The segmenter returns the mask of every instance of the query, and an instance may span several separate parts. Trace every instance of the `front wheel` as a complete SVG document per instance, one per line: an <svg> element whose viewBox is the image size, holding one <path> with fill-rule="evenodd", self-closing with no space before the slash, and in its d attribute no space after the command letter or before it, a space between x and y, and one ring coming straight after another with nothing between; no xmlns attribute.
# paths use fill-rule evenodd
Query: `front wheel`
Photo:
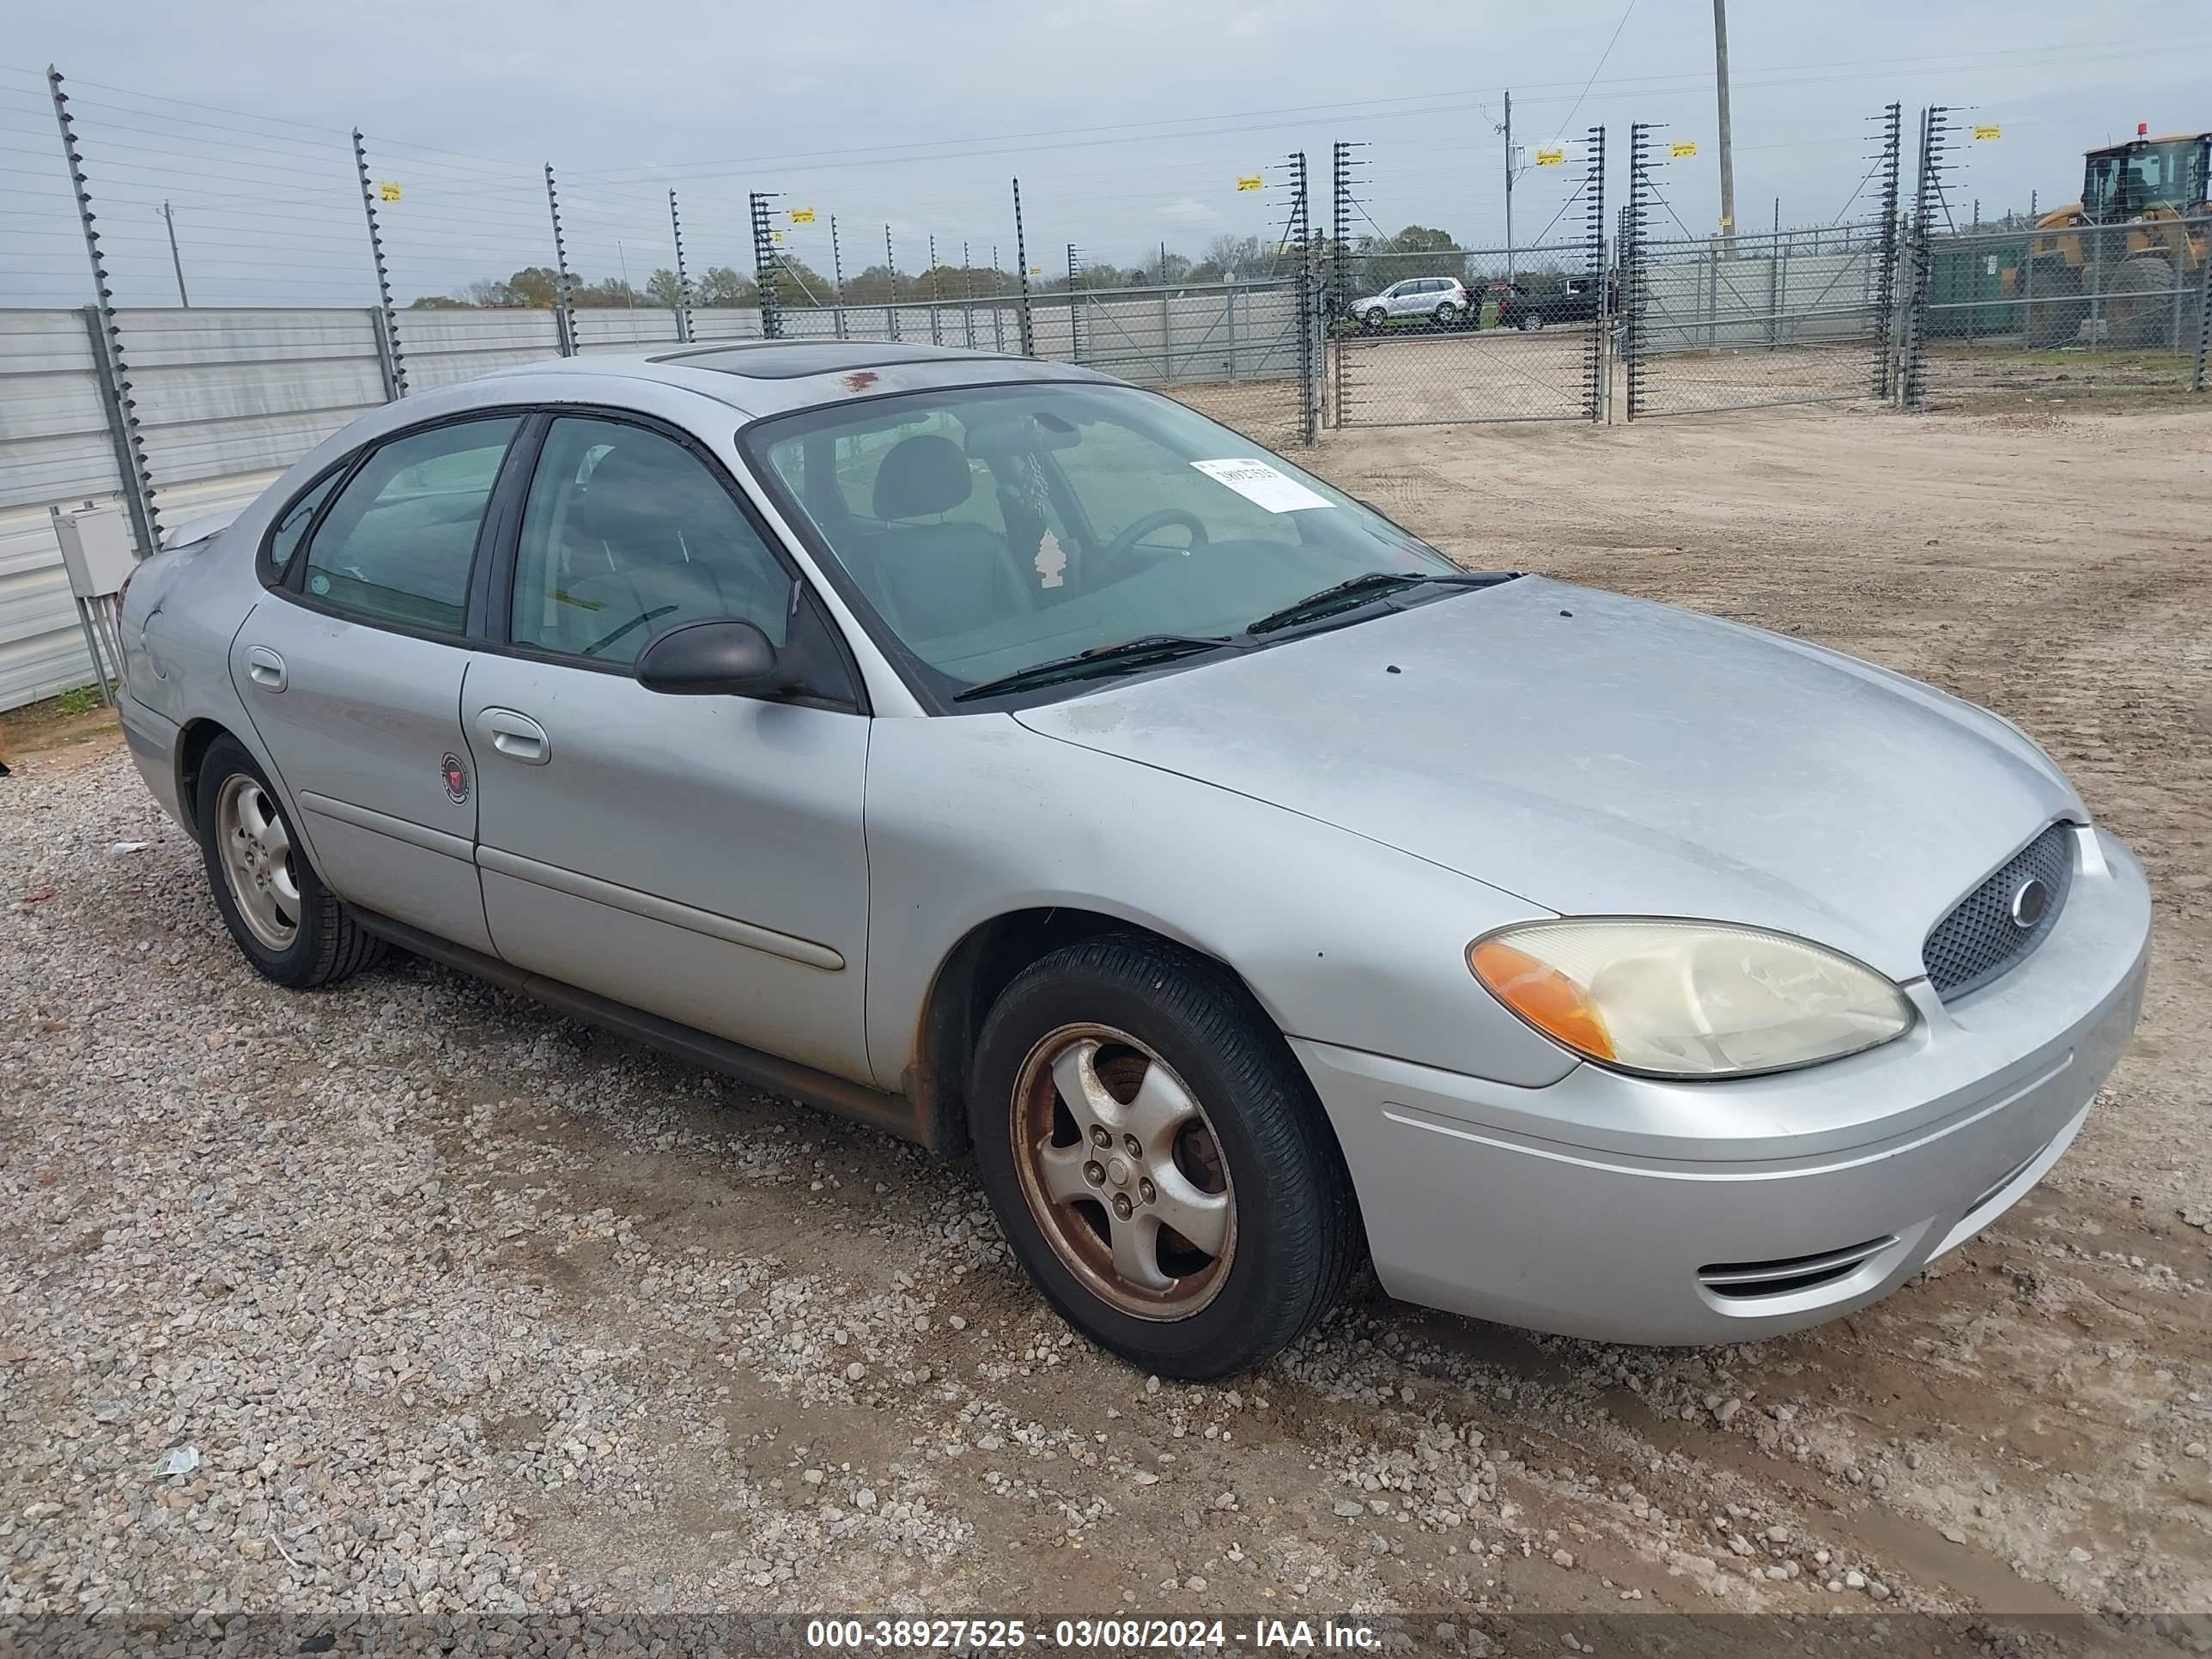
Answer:
<svg viewBox="0 0 2212 1659"><path fill-rule="evenodd" d="M1540 331L1544 326L1544 319L1539 313L1531 312L1525 314L1521 319L1519 326L1522 331L1530 333Z"/></svg>
<svg viewBox="0 0 2212 1659"><path fill-rule="evenodd" d="M1383 308L1378 307L1370 309L1364 313L1363 319L1365 326L1370 330L1380 330L1387 320L1387 313Z"/></svg>
<svg viewBox="0 0 2212 1659"><path fill-rule="evenodd" d="M382 953L381 943L361 929L344 904L325 887L298 844L276 792L250 752L228 734L212 743L202 761L195 809L208 876L218 911L241 951L264 977L291 988L310 988L336 982L371 964Z"/></svg>
<svg viewBox="0 0 2212 1659"><path fill-rule="evenodd" d="M1358 1253L1359 1229L1348 1177L1318 1101L1281 1037L1242 986L1219 965L1146 935L1112 933L1067 945L1024 970L993 1006L978 1046L969 1113L982 1182L1002 1229L1029 1274L1069 1322L1103 1346L1152 1372L1189 1380L1214 1377L1261 1364L1304 1332L1337 1300Z"/></svg>

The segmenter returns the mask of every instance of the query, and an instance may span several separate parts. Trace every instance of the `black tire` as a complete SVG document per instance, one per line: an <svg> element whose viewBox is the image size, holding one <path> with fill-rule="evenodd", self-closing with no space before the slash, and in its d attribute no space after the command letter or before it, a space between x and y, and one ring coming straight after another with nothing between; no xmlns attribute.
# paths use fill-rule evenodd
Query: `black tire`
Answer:
<svg viewBox="0 0 2212 1659"><path fill-rule="evenodd" d="M1364 313L1363 321L1365 327L1372 331L1382 329L1388 319L1388 313L1381 307L1374 307Z"/></svg>
<svg viewBox="0 0 2212 1659"><path fill-rule="evenodd" d="M2111 275L2108 289L2112 343L2118 346L2137 349L2179 349L2177 324L2181 309L2174 302L2177 282L2173 263L2161 254L2137 254L2124 259Z"/></svg>
<svg viewBox="0 0 2212 1659"><path fill-rule="evenodd" d="M1518 326L1522 331L1530 333L1540 331L1545 327L1545 319L1540 312L1531 311L1527 313L1520 319Z"/></svg>
<svg viewBox="0 0 2212 1659"><path fill-rule="evenodd" d="M1433 318L1438 328L1450 327L1458 316L1458 308L1451 302L1448 301L1440 303L1434 310Z"/></svg>
<svg viewBox="0 0 2212 1659"><path fill-rule="evenodd" d="M201 763L195 807L204 861L216 906L242 953L265 978L287 988L306 989L334 984L374 963L384 953L384 943L361 928L344 903L329 891L291 835L293 850L288 867L299 892L299 917L289 948L276 950L256 935L241 914L227 879L217 843L218 805L227 781L240 775L254 781L282 816L281 799L249 751L228 733L211 743Z"/></svg>
<svg viewBox="0 0 2212 1659"><path fill-rule="evenodd" d="M2025 337L2030 349L2056 349L2074 343L2088 314L2081 271L2058 260L2038 261L2029 276L2026 292Z"/></svg>
<svg viewBox="0 0 2212 1659"><path fill-rule="evenodd" d="M1009 985L988 1015L975 1057L969 1111L981 1180L1001 1227L1030 1278L1070 1323L1104 1347L1152 1372L1181 1379L1209 1379L1259 1365L1302 1335L1338 1301L1364 1246L1349 1176L1319 1101L1280 1035L1242 985L1218 964L1146 934L1110 933L1069 945L1033 963ZM1033 1051L1063 1027L1089 1024L1114 1027L1136 1039L1176 1073L1201 1108L1226 1172L1235 1242L1212 1298L1181 1317L1139 1317L1105 1301L1059 1255L1032 1210L1016 1165L1016 1089Z"/></svg>

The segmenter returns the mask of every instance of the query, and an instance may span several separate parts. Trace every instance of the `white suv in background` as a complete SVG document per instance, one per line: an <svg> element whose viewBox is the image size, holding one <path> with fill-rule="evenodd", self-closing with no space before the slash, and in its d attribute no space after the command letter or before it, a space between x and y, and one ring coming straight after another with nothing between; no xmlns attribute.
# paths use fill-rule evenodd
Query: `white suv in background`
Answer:
<svg viewBox="0 0 2212 1659"><path fill-rule="evenodd" d="M1430 276L1404 279L1371 296L1353 300L1347 312L1369 328L1380 328L1389 319L1425 316L1440 325L1449 325L1468 313L1473 302L1468 290L1462 282L1455 278Z"/></svg>

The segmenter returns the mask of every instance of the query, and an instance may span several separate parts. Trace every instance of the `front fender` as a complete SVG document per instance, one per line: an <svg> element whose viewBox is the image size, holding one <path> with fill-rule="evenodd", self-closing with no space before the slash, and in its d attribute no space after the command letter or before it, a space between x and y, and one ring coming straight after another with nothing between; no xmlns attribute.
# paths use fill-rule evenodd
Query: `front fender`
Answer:
<svg viewBox="0 0 2212 1659"><path fill-rule="evenodd" d="M1003 714L878 720L869 750L866 823L872 886L866 1024L869 1060L878 1079L898 1079L914 1062L921 1018L942 964L974 927L1013 911L1066 906L1120 917L1219 959L1237 972L1284 1033L1534 1088L1555 1082L1575 1061L1507 1012L1472 977L1462 956L1468 942L1496 926L1553 914L1449 871L1328 824L1200 781L1038 735Z"/></svg>

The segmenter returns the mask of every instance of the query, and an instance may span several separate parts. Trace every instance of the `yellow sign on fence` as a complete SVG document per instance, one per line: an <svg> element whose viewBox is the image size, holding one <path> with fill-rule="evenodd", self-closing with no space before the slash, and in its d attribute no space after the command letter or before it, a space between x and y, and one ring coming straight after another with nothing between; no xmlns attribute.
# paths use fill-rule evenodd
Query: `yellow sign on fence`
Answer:
<svg viewBox="0 0 2212 1659"><path fill-rule="evenodd" d="M397 181L380 181L378 191L380 199L386 204L398 204L402 199L402 187Z"/></svg>
<svg viewBox="0 0 2212 1659"><path fill-rule="evenodd" d="M1545 167L1563 165L1566 159L1566 153L1564 148L1540 148L1535 151L1534 161L1536 167Z"/></svg>
<svg viewBox="0 0 2212 1659"><path fill-rule="evenodd" d="M1972 138L1976 141L1996 141L2001 138L2002 131L2000 125L1977 125L1972 127Z"/></svg>
<svg viewBox="0 0 2212 1659"><path fill-rule="evenodd" d="M793 225L813 223L816 219L816 210L811 207L795 208L789 210L789 218Z"/></svg>
<svg viewBox="0 0 2212 1659"><path fill-rule="evenodd" d="M1670 157L1676 159L1693 157L1698 154L1698 146L1695 141L1679 141L1670 143Z"/></svg>
<svg viewBox="0 0 2212 1659"><path fill-rule="evenodd" d="M1263 174L1243 175L1237 176L1236 187L1238 191L1256 191L1261 189L1264 184Z"/></svg>

